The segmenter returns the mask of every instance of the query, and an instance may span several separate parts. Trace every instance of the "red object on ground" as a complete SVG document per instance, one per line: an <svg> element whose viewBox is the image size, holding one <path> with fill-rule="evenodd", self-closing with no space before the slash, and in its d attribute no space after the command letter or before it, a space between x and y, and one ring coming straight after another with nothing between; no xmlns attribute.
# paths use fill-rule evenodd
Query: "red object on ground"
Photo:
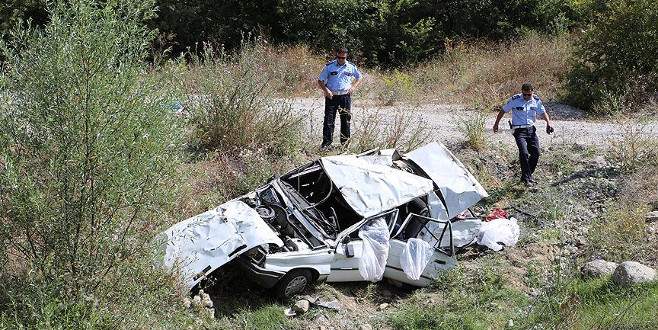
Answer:
<svg viewBox="0 0 658 330"><path fill-rule="evenodd" d="M497 219L507 219L509 215L508 212L502 209L498 208L494 208L485 218L485 221L491 221Z"/></svg>

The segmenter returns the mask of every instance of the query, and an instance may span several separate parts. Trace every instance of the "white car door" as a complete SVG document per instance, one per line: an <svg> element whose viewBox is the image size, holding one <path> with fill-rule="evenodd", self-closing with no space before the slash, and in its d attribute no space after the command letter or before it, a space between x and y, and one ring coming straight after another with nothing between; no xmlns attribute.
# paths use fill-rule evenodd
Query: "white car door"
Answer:
<svg viewBox="0 0 658 330"><path fill-rule="evenodd" d="M452 268L456 265L456 261L452 239L451 223L448 221L442 221L427 217L414 214L410 214L404 222L401 227L391 234L389 255L384 276L386 278L417 286L428 286L438 276L441 271ZM433 249L433 253L419 280L410 279L404 271L401 265L400 259L407 245L408 238L417 238L427 242Z"/></svg>
<svg viewBox="0 0 658 330"><path fill-rule="evenodd" d="M398 215L398 210L394 209L373 217L363 220L356 225L347 229L338 235L338 242L335 251L335 257L331 267L331 272L327 279L328 282L363 281L364 279L361 275L359 269L363 251L363 242L355 233L365 224L374 219L383 217L391 229Z"/></svg>
<svg viewBox="0 0 658 330"><path fill-rule="evenodd" d="M363 281L359 271L359 266L362 253L362 246L363 242L359 239L341 242L340 242L336 248L334 260L330 268L330 274L327 279L328 282L362 281Z"/></svg>

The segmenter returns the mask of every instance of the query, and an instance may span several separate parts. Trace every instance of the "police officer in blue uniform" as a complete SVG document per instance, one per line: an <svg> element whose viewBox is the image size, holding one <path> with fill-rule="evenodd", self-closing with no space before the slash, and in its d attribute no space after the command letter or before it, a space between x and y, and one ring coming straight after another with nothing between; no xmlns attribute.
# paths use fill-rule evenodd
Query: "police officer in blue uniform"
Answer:
<svg viewBox="0 0 658 330"><path fill-rule="evenodd" d="M497 132L499 128L499 123L505 113L512 112L511 128L514 129L514 135L519 152L519 158L522 172L521 176L521 180L524 185L530 186L536 183L533 176L540 155L539 142L536 132L535 122L538 116L542 119L546 121L546 133L551 134L554 130L550 124L550 119L539 97L533 94L533 86L529 83L524 83L521 89L522 93L512 96L497 115L493 128L493 132Z"/></svg>
<svg viewBox="0 0 658 330"><path fill-rule="evenodd" d="M351 94L361 81L361 74L355 65L346 60L347 54L347 48L340 48L336 50L336 59L327 63L320 75L318 81L318 85L323 91L325 98L325 109L323 127L323 139L320 149L327 149L332 143L335 124L336 113L338 112L340 116L340 140L341 144L345 145L350 137L351 103Z"/></svg>

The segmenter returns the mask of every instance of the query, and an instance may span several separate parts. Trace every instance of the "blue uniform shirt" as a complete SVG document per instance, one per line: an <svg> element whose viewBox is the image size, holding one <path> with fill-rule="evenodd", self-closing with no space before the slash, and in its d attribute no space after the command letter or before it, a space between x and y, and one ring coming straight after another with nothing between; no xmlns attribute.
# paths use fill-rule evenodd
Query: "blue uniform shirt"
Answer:
<svg viewBox="0 0 658 330"><path fill-rule="evenodd" d="M361 78L361 74L355 65L347 61L342 66L338 64L337 60L333 60L327 64L321 73L318 79L324 82L328 89L333 92L346 92L351 87L353 80L358 80Z"/></svg>
<svg viewBox="0 0 658 330"><path fill-rule="evenodd" d="M509 99L507 103L503 107L503 111L506 113L512 111L512 126L527 125L534 125L537 115L542 115L545 113L545 109L539 97L533 94L529 101L524 100L522 94L516 94Z"/></svg>

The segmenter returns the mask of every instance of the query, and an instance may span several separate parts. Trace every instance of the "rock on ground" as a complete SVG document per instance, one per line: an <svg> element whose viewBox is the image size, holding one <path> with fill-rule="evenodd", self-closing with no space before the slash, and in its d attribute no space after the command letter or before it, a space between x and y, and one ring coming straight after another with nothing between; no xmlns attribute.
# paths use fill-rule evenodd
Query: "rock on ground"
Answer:
<svg viewBox="0 0 658 330"><path fill-rule="evenodd" d="M647 213L645 217L647 222L649 222L658 221L658 211L653 211L648 213Z"/></svg>
<svg viewBox="0 0 658 330"><path fill-rule="evenodd" d="M304 313L308 311L310 307L310 302L307 300L298 300L293 307L293 310L297 313Z"/></svg>
<svg viewBox="0 0 658 330"><path fill-rule="evenodd" d="M632 261L626 261L618 265L613 274L613 281L617 284L622 286L626 286L635 284L644 283L652 281L656 279L656 270L653 269L638 262Z"/></svg>
<svg viewBox="0 0 658 330"><path fill-rule="evenodd" d="M599 259L600 260L595 260L588 262L581 267L581 273L586 279L587 277L596 278L608 276L613 274L618 265L617 263L607 261Z"/></svg>

